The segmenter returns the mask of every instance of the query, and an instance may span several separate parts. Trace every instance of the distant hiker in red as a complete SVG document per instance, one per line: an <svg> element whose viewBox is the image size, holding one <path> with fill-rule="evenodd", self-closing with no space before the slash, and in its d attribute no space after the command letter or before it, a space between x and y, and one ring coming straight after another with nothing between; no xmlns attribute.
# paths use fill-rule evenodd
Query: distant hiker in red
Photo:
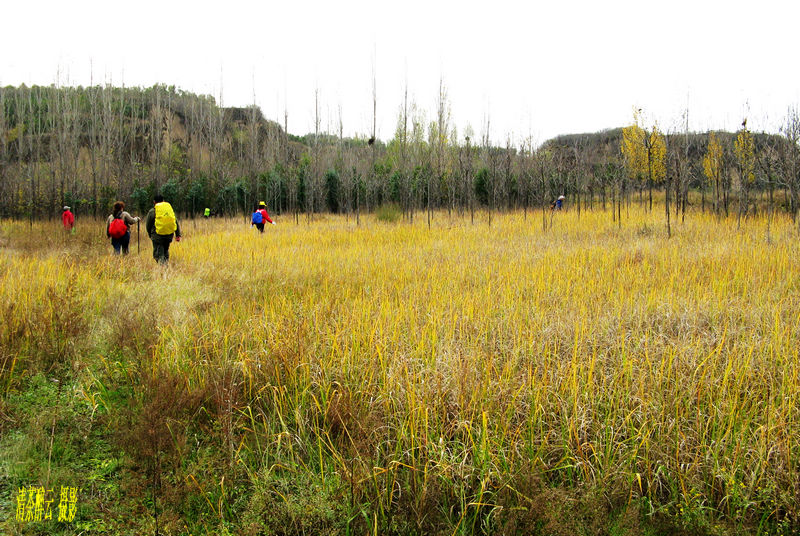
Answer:
<svg viewBox="0 0 800 536"><path fill-rule="evenodd" d="M64 206L62 212L62 223L64 228L66 232L74 231L75 218L73 214L70 210L70 206Z"/></svg>
<svg viewBox="0 0 800 536"><path fill-rule="evenodd" d="M270 217L267 212L265 201L260 201L258 209L262 216L262 223L264 224L268 222L273 225L276 225L274 221ZM263 227L261 230L263 231Z"/></svg>
<svg viewBox="0 0 800 536"><path fill-rule="evenodd" d="M138 217L134 218L125 210L125 205L123 201L118 201L114 204L112 213L107 219L107 236L111 238L111 243L114 249L114 253L127 255L129 253L130 233L130 226L136 223L140 220Z"/></svg>
<svg viewBox="0 0 800 536"><path fill-rule="evenodd" d="M251 216L251 227L255 226L261 234L264 230L264 225L263 214L261 210L256 206Z"/></svg>

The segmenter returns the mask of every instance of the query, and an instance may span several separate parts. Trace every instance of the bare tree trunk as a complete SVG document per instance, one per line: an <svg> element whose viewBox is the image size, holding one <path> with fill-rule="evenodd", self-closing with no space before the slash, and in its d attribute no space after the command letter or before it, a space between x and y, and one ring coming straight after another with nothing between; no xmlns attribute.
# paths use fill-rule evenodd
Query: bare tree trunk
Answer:
<svg viewBox="0 0 800 536"><path fill-rule="evenodd" d="M373 118L371 140L371 165L370 172L374 183L376 170L375 171L376 153L377 144L376 131L377 103L376 67L376 58L373 56L373 82L372 80Z"/></svg>
<svg viewBox="0 0 800 536"><path fill-rule="evenodd" d="M682 195L682 183L684 179L683 172L683 163L679 160L678 164L678 168L675 179L675 216L677 220L677 216L678 218L681 203L680 203Z"/></svg>
<svg viewBox="0 0 800 536"><path fill-rule="evenodd" d="M6 140L8 139L7 135L8 127L6 116L5 89L0 85L0 139L3 142L0 142L0 217L4 217L10 208L6 205L8 197L7 189L9 179L6 172L8 164L7 159L7 152L8 152Z"/></svg>
<svg viewBox="0 0 800 536"><path fill-rule="evenodd" d="M601 187L602 205L602 210L605 214L606 210L606 186L605 182L604 182Z"/></svg>
<svg viewBox="0 0 800 536"><path fill-rule="evenodd" d="M618 192L619 188L618 184L611 184L611 188L612 222L616 222L617 200Z"/></svg>
<svg viewBox="0 0 800 536"><path fill-rule="evenodd" d="M668 236L668 239L671 238L670 211L669 208L669 193L670 189L669 180L669 174L667 174L667 184L665 188L665 206L666 224Z"/></svg>
<svg viewBox="0 0 800 536"><path fill-rule="evenodd" d="M547 220L546 216L547 204L546 181L545 170L545 166L544 162L540 160L539 164L540 168L541 188L541 198L542 220L542 231L545 232L547 231Z"/></svg>
<svg viewBox="0 0 800 536"><path fill-rule="evenodd" d="M705 206L706 202L705 193L706 195L705 180L701 185L701 211L703 215L705 212Z"/></svg>
<svg viewBox="0 0 800 536"><path fill-rule="evenodd" d="M403 211L405 216L410 218L410 212L413 210L411 206L410 184L410 180L407 163L408 119L408 83L406 78L404 89L404 97L402 119L403 123L403 127L401 143L401 150L400 167L402 175L403 186Z"/></svg>

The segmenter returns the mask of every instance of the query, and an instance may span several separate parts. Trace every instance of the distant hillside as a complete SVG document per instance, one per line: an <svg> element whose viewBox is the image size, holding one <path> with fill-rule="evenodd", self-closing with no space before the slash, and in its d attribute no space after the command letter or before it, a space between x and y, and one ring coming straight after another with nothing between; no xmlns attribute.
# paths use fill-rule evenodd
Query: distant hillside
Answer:
<svg viewBox="0 0 800 536"><path fill-rule="evenodd" d="M178 90L173 86L156 85L150 88L81 87L69 88L34 86L29 88L24 85L18 88L9 86L0 88L0 151L7 162L28 161L55 152L114 145L117 150L137 156L140 163L146 163L156 156L154 149L168 149L173 142L199 152L208 151L211 143L223 143L233 149L248 136L255 136L264 141L286 143L286 137L279 123L266 120L258 107L239 108L235 107L219 108L213 97Z"/></svg>
<svg viewBox="0 0 800 536"><path fill-rule="evenodd" d="M192 206L216 202L211 194L243 176L253 177L274 162L300 156L288 152L288 139L278 122L266 120L258 106L219 108L213 97L183 91L171 86L157 85L149 88L24 86L0 88L0 177L0 213L18 214L48 206L73 205L80 211L104 211L115 198L138 199L141 205L154 192L168 185L183 198L192 195Z"/></svg>
<svg viewBox="0 0 800 536"><path fill-rule="evenodd" d="M623 127L598 132L561 135L546 141L542 146L543 149L569 148L573 150L578 150L584 154L589 155L591 161L596 163L607 158L620 154ZM701 166L702 156L706 153L710 132L690 132L684 133L667 134L667 141L669 145L683 149L688 145L688 155L691 163L696 166ZM762 133L753 133L756 153L761 153L767 148L778 148L784 146L788 143L784 137L779 135ZM715 135L729 157L733 155L733 147L737 134L724 131L714 131Z"/></svg>

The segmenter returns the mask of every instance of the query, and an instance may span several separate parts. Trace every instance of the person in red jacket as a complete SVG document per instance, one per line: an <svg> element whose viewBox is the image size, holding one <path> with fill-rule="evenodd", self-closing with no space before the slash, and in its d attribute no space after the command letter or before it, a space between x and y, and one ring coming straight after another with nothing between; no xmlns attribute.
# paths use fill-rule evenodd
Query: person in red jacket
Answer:
<svg viewBox="0 0 800 536"><path fill-rule="evenodd" d="M62 223L65 231L70 232L74 232L74 228L75 218L73 214L70 210L70 206L64 206L62 212Z"/></svg>
<svg viewBox="0 0 800 536"><path fill-rule="evenodd" d="M274 221L270 218L266 210L266 206L264 201L259 202L259 207L258 211L261 212L262 216L262 223L264 224L268 222L273 225L276 225Z"/></svg>

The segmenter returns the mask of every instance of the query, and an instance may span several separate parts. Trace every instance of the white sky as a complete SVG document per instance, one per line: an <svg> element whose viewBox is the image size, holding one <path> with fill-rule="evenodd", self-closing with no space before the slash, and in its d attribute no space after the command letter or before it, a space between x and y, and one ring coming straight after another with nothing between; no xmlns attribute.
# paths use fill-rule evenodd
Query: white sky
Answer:
<svg viewBox="0 0 800 536"><path fill-rule="evenodd" d="M151 1L3 1L3 45L0 49L0 85L36 84L89 85L90 81L130 86L173 85L194 92L222 96L225 106L260 105L266 116L283 122L284 105L288 110L290 133L301 134L314 130L314 89L319 89L323 128L336 132L341 105L345 136L370 133L372 121L372 71L376 64L379 139L392 138L407 78L410 98L434 118L440 77L447 88L453 120L462 135L468 124L479 137L488 114L492 141L502 144L510 134L516 143L530 134L537 143L562 133L588 132L630 124L633 106L644 109L647 122L657 121L664 130L678 127L688 99L690 130L736 129L745 115L751 129L776 131L789 106L800 104L800 69L797 42L800 1L672 0L660 2L625 0L468 1L402 0L392 2L352 0L257 2Z"/></svg>

